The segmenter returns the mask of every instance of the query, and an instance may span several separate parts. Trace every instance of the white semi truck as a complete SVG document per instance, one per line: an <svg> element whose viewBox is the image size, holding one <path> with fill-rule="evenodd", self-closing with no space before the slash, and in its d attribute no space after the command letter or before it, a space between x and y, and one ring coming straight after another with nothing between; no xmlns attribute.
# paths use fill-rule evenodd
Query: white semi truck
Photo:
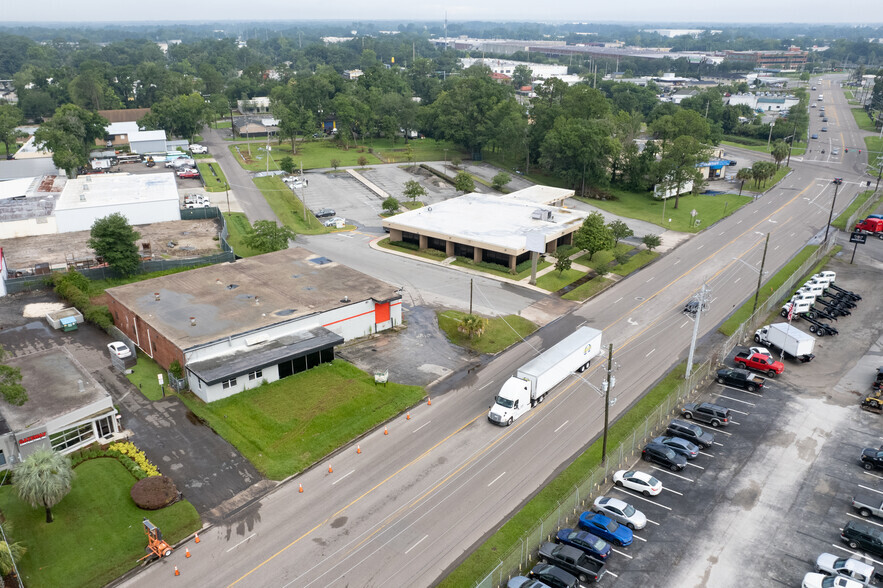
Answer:
<svg viewBox="0 0 883 588"><path fill-rule="evenodd" d="M504 383L488 413L488 420L496 424L508 426L538 403L542 402L548 392L572 373L581 372L588 368L592 359L600 354L602 331L589 327L580 327L576 331L517 370L515 374Z"/></svg>
<svg viewBox="0 0 883 588"><path fill-rule="evenodd" d="M775 323L763 327L755 332L754 342L781 350L786 358L795 358L805 363L814 359L813 353L815 338L786 323Z"/></svg>

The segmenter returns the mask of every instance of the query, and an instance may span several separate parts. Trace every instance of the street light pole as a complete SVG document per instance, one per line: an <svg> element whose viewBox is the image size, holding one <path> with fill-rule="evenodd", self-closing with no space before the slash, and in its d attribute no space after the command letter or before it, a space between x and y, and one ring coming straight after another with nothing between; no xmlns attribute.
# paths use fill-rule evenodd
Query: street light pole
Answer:
<svg viewBox="0 0 883 588"><path fill-rule="evenodd" d="M771 136L773 128L775 121L774 121L770 123L770 129L768 139L768 144L767 148L768 152L770 152L770 148Z"/></svg>
<svg viewBox="0 0 883 588"><path fill-rule="evenodd" d="M613 345L609 343L607 374L607 384L605 390L605 397L604 402L605 406L604 417L604 425L602 447L602 462L606 461L607 444L608 436L609 412L609 397L612 386L612 371L613 363L612 359L613 351Z"/></svg>
<svg viewBox="0 0 883 588"><path fill-rule="evenodd" d="M767 233L764 248L758 280L754 301L753 306L752 315L757 309L758 299L764 273L765 260L768 248L770 233Z"/></svg>
<svg viewBox="0 0 883 588"><path fill-rule="evenodd" d="M835 190L834 195L832 199L831 210L830 210L828 222L826 226L825 236L824 241L827 242L830 225L833 217L833 213L837 195L840 184L835 184Z"/></svg>
<svg viewBox="0 0 883 588"><path fill-rule="evenodd" d="M698 296L698 302L694 324L692 337L685 372L685 379L689 379L692 369L692 365L696 343L698 336L699 324L703 307L706 303L707 290L704 283Z"/></svg>

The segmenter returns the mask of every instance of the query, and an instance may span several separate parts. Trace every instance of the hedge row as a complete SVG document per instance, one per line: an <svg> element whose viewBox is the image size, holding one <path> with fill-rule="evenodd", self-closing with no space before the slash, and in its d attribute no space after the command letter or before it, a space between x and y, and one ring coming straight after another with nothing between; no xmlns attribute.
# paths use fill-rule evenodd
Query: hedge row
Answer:
<svg viewBox="0 0 883 588"><path fill-rule="evenodd" d="M107 331L113 324L113 318L106 305L96 305L92 303L87 293L90 287L90 280L75 270L63 274L58 275L54 279L56 293L82 312L84 319Z"/></svg>

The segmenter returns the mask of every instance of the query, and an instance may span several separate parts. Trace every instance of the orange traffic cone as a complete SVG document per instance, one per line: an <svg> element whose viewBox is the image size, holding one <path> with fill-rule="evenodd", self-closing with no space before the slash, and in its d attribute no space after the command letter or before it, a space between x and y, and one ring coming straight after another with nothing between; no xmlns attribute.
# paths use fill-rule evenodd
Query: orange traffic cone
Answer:
<svg viewBox="0 0 883 588"><path fill-rule="evenodd" d="M386 426L384 430L384 435L388 435L388 429Z"/></svg>
<svg viewBox="0 0 883 588"><path fill-rule="evenodd" d="M180 573L177 567L178 566L175 566L174 571L174 575L176 576L180 576Z"/></svg>
<svg viewBox="0 0 883 588"><path fill-rule="evenodd" d="M431 399L429 396L428 399L427 405L431 405Z"/></svg>
<svg viewBox="0 0 883 588"><path fill-rule="evenodd" d="M329 465L328 469L328 473L333 473L333 470L331 465Z"/></svg>
<svg viewBox="0 0 883 588"><path fill-rule="evenodd" d="M411 418L410 414L408 411L406 418L406 420L410 420Z"/></svg>
<svg viewBox="0 0 883 588"><path fill-rule="evenodd" d="M357 445L357 454L361 454L361 450L359 445Z"/></svg>
<svg viewBox="0 0 883 588"><path fill-rule="evenodd" d="M196 533L195 536L195 543L200 543L200 539L198 533Z"/></svg>
<svg viewBox="0 0 883 588"><path fill-rule="evenodd" d="M185 548L185 556L186 558L190 558L191 557L191 553L190 553L188 548Z"/></svg>
<svg viewBox="0 0 883 588"><path fill-rule="evenodd" d="M299 489L298 491L299 493L303 493L304 490L303 489L302 484L299 484Z"/></svg>

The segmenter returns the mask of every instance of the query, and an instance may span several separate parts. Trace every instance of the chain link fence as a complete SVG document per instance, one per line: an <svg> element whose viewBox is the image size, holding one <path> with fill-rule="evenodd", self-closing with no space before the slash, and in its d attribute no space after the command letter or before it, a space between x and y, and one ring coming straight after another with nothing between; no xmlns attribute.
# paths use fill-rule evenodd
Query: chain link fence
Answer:
<svg viewBox="0 0 883 588"><path fill-rule="evenodd" d="M532 528L526 532L515 546L501 558L494 570L476 584L476 588L495 588L503 586L513 576L527 573L536 562L535 557L537 549L544 542L552 540L561 528L575 527L580 513L591 507L595 496L603 486L609 483L615 471L629 468L639 456L645 444L666 427L671 418L679 414L679 407L694 397L702 386L715 377L717 368L734 347L750 340L756 330L764 324L770 312L777 308L792 292L794 288L833 247L834 243L832 239L822 244L767 300L758 305L757 310L723 343L714 347L705 362L694 369L689 378L684 380L643 423L632 432L631 438L608 450L606 462L589 472L559 504Z"/></svg>
<svg viewBox="0 0 883 588"><path fill-rule="evenodd" d="M879 192L875 192L872 196L865 201L849 218L845 226L845 232L851 232L858 221L865 218L869 211L876 207L879 196Z"/></svg>

